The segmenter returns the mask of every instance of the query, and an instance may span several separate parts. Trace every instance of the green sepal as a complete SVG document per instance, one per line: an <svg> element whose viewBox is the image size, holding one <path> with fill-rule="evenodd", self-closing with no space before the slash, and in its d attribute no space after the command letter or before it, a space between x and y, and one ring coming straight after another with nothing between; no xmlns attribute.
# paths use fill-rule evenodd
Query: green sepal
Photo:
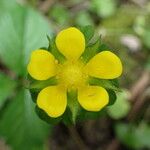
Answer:
<svg viewBox="0 0 150 150"><path fill-rule="evenodd" d="M114 104L117 98L116 93L112 90L108 89L107 91L109 95L109 104L108 102L107 106L110 106Z"/></svg>
<svg viewBox="0 0 150 150"><path fill-rule="evenodd" d="M38 89L31 89L29 90L30 92L32 101L35 103L36 103L38 94L39 94L40 90Z"/></svg>
<svg viewBox="0 0 150 150"><path fill-rule="evenodd" d="M42 89L48 86L56 85L57 84L57 80L56 77L52 77L46 80L41 81L37 80L32 81L29 86L28 89Z"/></svg>
<svg viewBox="0 0 150 150"><path fill-rule="evenodd" d="M85 38L86 44L88 44L90 40L91 40L94 35L94 27L90 25L85 26L79 27L80 31L83 33Z"/></svg>
<svg viewBox="0 0 150 150"><path fill-rule="evenodd" d="M88 83L91 85L96 85L101 86L106 89L110 89L116 91L120 91L118 92L122 91L119 89L118 80L116 79L110 79L112 80L105 79L101 79L93 77L89 77Z"/></svg>
<svg viewBox="0 0 150 150"><path fill-rule="evenodd" d="M109 47L105 44L103 44L100 37L98 37L98 39L94 42L93 42L88 45L87 46L84 52L81 56L80 58L84 63L88 63L86 62L90 61L90 59L100 52L102 51L109 50Z"/></svg>
<svg viewBox="0 0 150 150"><path fill-rule="evenodd" d="M59 51L56 46L55 39L55 37L51 38L48 36L47 37L47 38L49 42L49 44L48 51L51 52L60 63L64 63L66 60L65 56L59 52Z"/></svg>
<svg viewBox="0 0 150 150"><path fill-rule="evenodd" d="M101 110L97 112L86 111L85 109L81 108L77 118L76 120L80 122L83 121L91 119L96 119L106 114L106 111L104 107L102 110Z"/></svg>
<svg viewBox="0 0 150 150"><path fill-rule="evenodd" d="M46 47L41 47L38 49L47 50L49 49Z"/></svg>
<svg viewBox="0 0 150 150"><path fill-rule="evenodd" d="M81 56L82 61L85 63L87 63L92 57L96 55L99 49L101 41L100 43L100 39L99 39L94 43L93 43L86 47L85 51L84 52Z"/></svg>
<svg viewBox="0 0 150 150"><path fill-rule="evenodd" d="M49 86L52 86L57 84L57 79L54 77L52 77L46 80L41 81L33 79L28 73L27 78L27 82L28 80L27 85L25 85L27 89L29 89L31 96L32 99L34 103L36 103L37 97L39 92L43 89Z"/></svg>
<svg viewBox="0 0 150 150"><path fill-rule="evenodd" d="M98 50L98 52L99 52L107 50L110 50L110 48L108 47L109 46L103 43L102 42Z"/></svg>
<svg viewBox="0 0 150 150"><path fill-rule="evenodd" d="M75 123L72 118L72 113L69 107L67 106L66 110L62 117L62 119L63 117L62 122L67 126L75 124L76 120Z"/></svg>
<svg viewBox="0 0 150 150"><path fill-rule="evenodd" d="M67 92L67 98L68 106L71 112L71 119L74 124L76 121L77 116L80 109L80 108L77 98L77 91L72 90L72 91Z"/></svg>
<svg viewBox="0 0 150 150"><path fill-rule="evenodd" d="M56 118L53 118L47 115L47 113L41 109L37 106L36 105L35 110L40 119L42 119L42 120L47 122L48 124L55 125L59 123L62 119L62 117L61 116Z"/></svg>

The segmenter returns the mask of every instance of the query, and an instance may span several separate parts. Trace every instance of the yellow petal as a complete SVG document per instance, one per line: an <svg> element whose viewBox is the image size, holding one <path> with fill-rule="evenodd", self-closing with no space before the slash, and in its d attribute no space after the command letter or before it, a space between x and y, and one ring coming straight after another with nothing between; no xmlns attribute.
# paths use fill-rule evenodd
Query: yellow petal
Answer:
<svg viewBox="0 0 150 150"><path fill-rule="evenodd" d="M99 53L90 60L85 67L85 71L86 70L88 75L99 78L106 79L112 79L116 78L120 76L122 72L122 64L120 59L113 53L109 51L104 51Z"/></svg>
<svg viewBox="0 0 150 150"><path fill-rule="evenodd" d="M63 90L59 88L61 87L55 86L51 86L44 88L39 94L37 99L37 103L38 107L45 111L49 116L55 118L61 116L65 111L67 103L67 99L66 92Z"/></svg>
<svg viewBox="0 0 150 150"><path fill-rule="evenodd" d="M55 60L54 56L52 54L45 50L39 49L40 50L36 50L32 52L31 56L30 61L27 67L28 72L34 79L39 80L45 80L55 75L55 71L56 67Z"/></svg>
<svg viewBox="0 0 150 150"><path fill-rule="evenodd" d="M78 100L81 106L85 109L89 111L98 111L102 109L102 108L108 104L109 98L107 91L102 87L96 86L88 86L83 89L79 89L78 94Z"/></svg>
<svg viewBox="0 0 150 150"><path fill-rule="evenodd" d="M83 33L81 31L74 27L69 27L71 28L68 28L59 32L56 38L56 45L59 51L68 59L78 59L81 55L83 52L85 48L85 39Z"/></svg>

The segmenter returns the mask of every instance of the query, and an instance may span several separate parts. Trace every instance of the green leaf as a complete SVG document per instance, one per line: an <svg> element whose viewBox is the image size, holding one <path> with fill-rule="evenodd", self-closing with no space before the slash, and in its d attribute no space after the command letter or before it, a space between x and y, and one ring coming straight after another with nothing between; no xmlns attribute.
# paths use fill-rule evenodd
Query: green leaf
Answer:
<svg viewBox="0 0 150 150"><path fill-rule="evenodd" d="M144 122L140 123L137 127L137 125L121 123L116 124L115 129L116 134L119 140L130 148L137 149L141 149L145 148L149 149L150 147L149 138L150 140L150 128L146 122Z"/></svg>
<svg viewBox="0 0 150 150"><path fill-rule="evenodd" d="M127 144L128 142L128 146L129 144L131 148L131 145L135 145L137 147L138 142L137 144L134 137L134 129L131 125L122 123L118 123L115 127L115 131L117 135L117 136L121 141L122 142Z"/></svg>
<svg viewBox="0 0 150 150"><path fill-rule="evenodd" d="M66 8L63 4L62 6L59 2L59 4L55 4L55 7L53 7L50 9L49 16L50 18L54 18L52 19L57 22L57 25L58 23L60 27L68 24L68 20L70 20L70 14L68 9L66 9Z"/></svg>
<svg viewBox="0 0 150 150"><path fill-rule="evenodd" d="M80 26L85 26L90 25L88 26L92 25L90 26L94 25L94 22L92 18L87 10L83 10L79 12L78 13L75 19L75 24L79 25ZM86 39L86 43L87 41L88 43L88 39ZM84 37L86 38L86 36Z"/></svg>
<svg viewBox="0 0 150 150"><path fill-rule="evenodd" d="M144 33L143 37L143 41L145 45L149 48L150 48L150 41L149 43L150 39L150 28L149 30L147 29Z"/></svg>
<svg viewBox="0 0 150 150"><path fill-rule="evenodd" d="M46 42L46 35L50 32L48 23L43 18L39 13L35 11L30 8L21 6L21 5L14 3L9 4L9 2L7 3L3 2L6 0L1 0L0 5L0 27L1 25L0 32L0 57L2 61L7 67L11 69L17 74L22 76L25 75L26 71L26 65L29 59L29 56L32 50L42 47L48 44L48 42Z"/></svg>
<svg viewBox="0 0 150 150"><path fill-rule="evenodd" d="M109 107L108 108L108 113L112 118L116 119L120 119L126 116L128 113L130 109L130 104L128 100L128 96L129 94L128 92L124 90L124 91L121 92L117 94L117 99L114 105L113 105Z"/></svg>
<svg viewBox="0 0 150 150"><path fill-rule="evenodd" d="M114 14L116 10L116 5L117 7L116 2L118 1L114 0L92 0L91 3L92 10L98 14L98 16L105 18L110 16Z"/></svg>
<svg viewBox="0 0 150 150"><path fill-rule="evenodd" d="M96 85L101 86L107 89L115 90L116 91L120 91L119 86L118 88L118 83L117 79L109 80L105 79L101 79L93 77L89 77L88 83L91 85Z"/></svg>
<svg viewBox="0 0 150 150"><path fill-rule="evenodd" d="M14 87L15 89L16 83L14 80L12 80L6 75L2 73L0 73L0 109L5 101L9 96L10 95L12 94Z"/></svg>
<svg viewBox="0 0 150 150"><path fill-rule="evenodd" d="M77 116L80 108L77 98L77 91L70 91L67 93L68 107L69 107L72 114L72 118L71 119L74 124L76 121Z"/></svg>
<svg viewBox="0 0 150 150"><path fill-rule="evenodd" d="M0 119L0 134L6 141L9 144L16 150L36 150L34 149L43 150L44 148L44 143L46 139L48 136L49 130L49 126L44 122L39 119L35 113L34 108L35 106L31 100L31 98L28 91L20 90L14 99L13 98L7 109L5 109L1 118Z"/></svg>

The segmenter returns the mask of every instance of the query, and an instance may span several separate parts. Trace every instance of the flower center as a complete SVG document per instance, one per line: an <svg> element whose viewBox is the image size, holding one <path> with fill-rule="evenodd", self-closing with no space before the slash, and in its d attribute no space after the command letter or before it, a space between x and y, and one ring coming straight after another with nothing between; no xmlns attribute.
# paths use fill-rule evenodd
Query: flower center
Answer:
<svg viewBox="0 0 150 150"><path fill-rule="evenodd" d="M58 78L60 82L60 84L64 87L69 89L72 88L77 88L83 85L84 83L85 85L86 80L86 76L83 72L83 64L82 64L78 62L66 62L65 64L61 65L58 66Z"/></svg>

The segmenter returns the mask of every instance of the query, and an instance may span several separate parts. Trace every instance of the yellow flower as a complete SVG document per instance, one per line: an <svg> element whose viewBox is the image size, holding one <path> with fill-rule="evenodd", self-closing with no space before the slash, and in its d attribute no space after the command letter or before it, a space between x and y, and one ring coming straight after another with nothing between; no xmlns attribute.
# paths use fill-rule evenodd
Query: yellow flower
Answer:
<svg viewBox="0 0 150 150"><path fill-rule="evenodd" d="M61 116L65 112L67 104L67 92L73 89L77 90L78 94L77 98L79 103L85 110L90 111L98 111L108 104L109 98L107 91L103 87L97 86L91 86L87 83L89 76L104 79L112 79L116 78L120 76L122 72L122 65L120 59L116 55L109 51L103 51L94 56L86 65L79 59L81 55L85 49L85 39L83 33L73 26L69 28L61 31L57 36L55 42L58 49L66 58L65 62L61 64L56 59L51 53L45 50L41 49L36 50L32 52L31 56L30 61L27 68L29 73L34 79L39 80L46 80L51 77L56 76L58 83L57 85L49 86L41 90L37 98L37 103L38 107L45 111L49 116L55 118Z"/></svg>

